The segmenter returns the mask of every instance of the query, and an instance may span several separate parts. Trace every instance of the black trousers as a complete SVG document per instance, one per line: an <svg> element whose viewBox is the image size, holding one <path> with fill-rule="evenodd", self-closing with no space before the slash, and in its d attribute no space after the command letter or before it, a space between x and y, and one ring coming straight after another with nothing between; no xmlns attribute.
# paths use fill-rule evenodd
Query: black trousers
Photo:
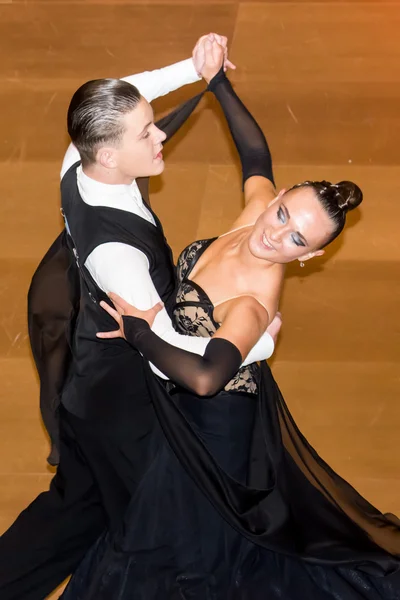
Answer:
<svg viewBox="0 0 400 600"><path fill-rule="evenodd" d="M51 482L49 490L40 494L19 516L13 524L0 538L0 600L42 600L69 575L73 572L87 551L106 527L107 521L99 491L91 470L78 445L75 433L70 423L67 411L61 409L60 444L60 463L56 474Z"/></svg>
<svg viewBox="0 0 400 600"><path fill-rule="evenodd" d="M113 402L108 402L109 412L86 419L77 418L61 405L60 412L60 461L57 472L51 483L49 491L40 494L3 535L0 539L0 600L42 600L49 594L69 575L74 571L86 553L107 528L113 535L123 527L125 511L141 479L157 452L163 435L147 392L143 387L133 401L117 397Z"/></svg>

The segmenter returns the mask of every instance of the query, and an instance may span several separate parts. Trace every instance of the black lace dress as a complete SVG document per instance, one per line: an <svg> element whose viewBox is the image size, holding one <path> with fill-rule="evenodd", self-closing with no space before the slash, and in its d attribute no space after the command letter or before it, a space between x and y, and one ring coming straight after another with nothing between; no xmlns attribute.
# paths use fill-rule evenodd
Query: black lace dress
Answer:
<svg viewBox="0 0 400 600"><path fill-rule="evenodd" d="M158 415L166 437L160 440L158 454L131 500L120 534L110 539L107 535L96 544L73 577L62 597L66 600L294 600L398 600L400 596L398 561L394 555L399 548L399 521L393 516L379 513L328 467L301 436L286 407L268 366L253 366L241 369L219 394L210 398L200 398L170 383L168 391L149 371L148 375ZM199 257L213 239L191 243L178 260L178 288L174 312L177 329L191 335L212 336L218 326L213 319L213 306L206 293L190 279L190 273Z"/></svg>

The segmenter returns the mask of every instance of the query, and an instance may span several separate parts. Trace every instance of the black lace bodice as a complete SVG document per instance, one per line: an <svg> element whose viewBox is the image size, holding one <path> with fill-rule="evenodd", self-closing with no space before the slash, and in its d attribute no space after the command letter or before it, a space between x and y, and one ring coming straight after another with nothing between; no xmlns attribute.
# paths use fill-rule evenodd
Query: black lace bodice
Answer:
<svg viewBox="0 0 400 600"><path fill-rule="evenodd" d="M213 242L215 238L193 242L183 250L178 260L177 269L177 276L178 286L176 296L176 303L173 310L175 328L179 333L202 337L212 337L219 327L213 316L214 307L208 296L202 288L188 278L199 258L209 245ZM257 394L258 364L253 364L246 367L240 368L236 375L224 388L227 391L247 392L253 394Z"/></svg>

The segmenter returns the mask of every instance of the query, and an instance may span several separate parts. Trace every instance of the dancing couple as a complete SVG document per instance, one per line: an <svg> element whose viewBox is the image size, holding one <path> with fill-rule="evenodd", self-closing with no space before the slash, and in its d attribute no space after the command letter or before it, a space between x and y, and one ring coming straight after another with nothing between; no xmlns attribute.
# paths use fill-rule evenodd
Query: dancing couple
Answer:
<svg viewBox="0 0 400 600"><path fill-rule="evenodd" d="M276 193L270 151L263 132L235 93L225 72L229 65L225 38L214 34L200 38L189 61L122 80L97 80L84 84L73 96L68 113L68 129L73 143L64 160L61 185L62 209L66 226L35 272L29 295L29 324L32 347L41 380L41 405L53 443L52 461L59 452L58 469L49 491L39 496L18 518L0 541L0 598L41 600L68 574L74 573L62 596L63 600L276 599L394 600L400 598L400 522L395 516L378 512L322 460L299 431L264 360L271 355L280 324L278 306L286 263L319 257L344 228L347 213L362 202L362 191L352 182L307 181ZM193 241L180 255L176 270L160 222L148 203L147 177L163 172L162 144L178 130L201 100L201 93L156 124L148 101L196 79L201 75L222 107L241 161L245 207L231 227L217 238Z"/></svg>

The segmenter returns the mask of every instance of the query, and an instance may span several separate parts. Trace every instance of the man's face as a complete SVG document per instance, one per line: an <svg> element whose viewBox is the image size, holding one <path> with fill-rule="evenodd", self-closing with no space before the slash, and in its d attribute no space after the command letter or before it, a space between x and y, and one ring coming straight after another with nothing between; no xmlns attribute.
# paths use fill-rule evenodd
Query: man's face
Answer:
<svg viewBox="0 0 400 600"><path fill-rule="evenodd" d="M121 181L129 183L136 178L161 174L164 169L164 163L162 153L162 143L166 138L166 134L156 127L154 123L154 118L153 111L149 103L142 97L137 106L123 117L123 122L125 127L125 131L120 142L113 152L116 167L121 175Z"/></svg>

